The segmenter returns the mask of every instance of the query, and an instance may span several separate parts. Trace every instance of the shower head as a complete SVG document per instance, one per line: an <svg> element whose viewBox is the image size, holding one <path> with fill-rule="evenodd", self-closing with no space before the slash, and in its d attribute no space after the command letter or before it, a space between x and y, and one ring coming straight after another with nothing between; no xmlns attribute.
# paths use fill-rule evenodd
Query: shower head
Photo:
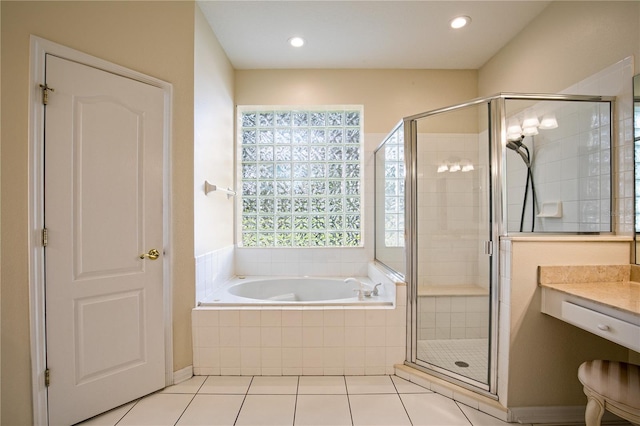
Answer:
<svg viewBox="0 0 640 426"><path fill-rule="evenodd" d="M529 152L527 148L523 143L524 136L522 136L517 140L509 140L506 145L506 147L514 151L521 156L527 167L531 167L531 164L529 156ZM523 147L525 151L526 149L526 154L522 151Z"/></svg>

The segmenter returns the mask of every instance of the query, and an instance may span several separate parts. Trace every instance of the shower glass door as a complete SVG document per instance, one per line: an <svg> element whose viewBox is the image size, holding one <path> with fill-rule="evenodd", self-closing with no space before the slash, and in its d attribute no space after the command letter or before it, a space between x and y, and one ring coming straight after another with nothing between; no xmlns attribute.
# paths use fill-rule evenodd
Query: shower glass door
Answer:
<svg viewBox="0 0 640 426"><path fill-rule="evenodd" d="M408 238L411 250L412 307L412 328L409 361L416 366L486 391L490 391L491 379L492 309L492 233L490 168L490 104L485 100L422 116L405 119L408 165L411 175L407 183L409 190L407 201L412 233Z"/></svg>

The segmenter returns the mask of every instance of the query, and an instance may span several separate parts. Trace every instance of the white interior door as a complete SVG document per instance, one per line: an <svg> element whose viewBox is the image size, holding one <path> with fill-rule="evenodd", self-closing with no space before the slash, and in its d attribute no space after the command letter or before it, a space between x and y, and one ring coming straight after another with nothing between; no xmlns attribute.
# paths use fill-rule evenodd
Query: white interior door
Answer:
<svg viewBox="0 0 640 426"><path fill-rule="evenodd" d="M75 423L162 388L165 384L165 361L163 307L163 131L164 94L163 89L47 54L46 63L46 84L52 88L45 111L45 225L48 231L48 243L45 249L47 364L50 371L48 394L49 424L66 425ZM139 255L158 249L158 259Z"/></svg>

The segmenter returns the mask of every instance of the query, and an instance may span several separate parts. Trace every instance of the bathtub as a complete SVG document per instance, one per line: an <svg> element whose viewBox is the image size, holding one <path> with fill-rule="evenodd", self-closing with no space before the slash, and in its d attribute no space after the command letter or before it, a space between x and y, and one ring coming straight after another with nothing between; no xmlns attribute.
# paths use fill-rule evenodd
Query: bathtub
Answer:
<svg viewBox="0 0 640 426"><path fill-rule="evenodd" d="M383 283L378 287L379 292L377 296L358 298L357 285L344 283L345 278L307 277L290 277L255 276L251 277L236 277L228 282L214 293L210 300L198 301L198 307L217 306L281 306L285 307L308 306L385 306L392 307L395 302L395 285L390 285ZM355 277L372 288L376 284L367 277Z"/></svg>

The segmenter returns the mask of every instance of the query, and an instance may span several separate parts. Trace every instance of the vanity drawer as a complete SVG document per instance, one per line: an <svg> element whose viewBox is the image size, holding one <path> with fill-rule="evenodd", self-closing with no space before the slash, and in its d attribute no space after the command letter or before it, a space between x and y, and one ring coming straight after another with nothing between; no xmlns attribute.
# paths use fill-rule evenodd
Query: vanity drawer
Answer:
<svg viewBox="0 0 640 426"><path fill-rule="evenodd" d="M611 341L621 344L635 351L640 351L640 326L632 324L575 304L567 301L563 301L561 311L562 319L568 322Z"/></svg>

